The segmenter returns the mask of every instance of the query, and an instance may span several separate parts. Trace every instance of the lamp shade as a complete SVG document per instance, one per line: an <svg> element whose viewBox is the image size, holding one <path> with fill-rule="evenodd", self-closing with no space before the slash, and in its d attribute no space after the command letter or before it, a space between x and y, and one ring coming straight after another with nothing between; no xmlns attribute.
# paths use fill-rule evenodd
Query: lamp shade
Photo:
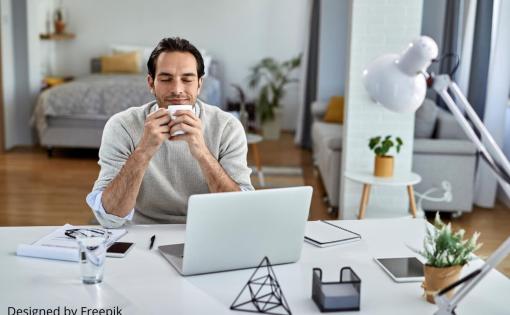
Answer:
<svg viewBox="0 0 510 315"><path fill-rule="evenodd" d="M395 112L414 112L422 103L425 97L427 87L424 75L422 74L438 54L438 48L434 40L426 36L422 36L412 42L406 50L401 55L393 54L382 55L369 64L367 68L363 71L363 83L370 96L374 101Z"/></svg>

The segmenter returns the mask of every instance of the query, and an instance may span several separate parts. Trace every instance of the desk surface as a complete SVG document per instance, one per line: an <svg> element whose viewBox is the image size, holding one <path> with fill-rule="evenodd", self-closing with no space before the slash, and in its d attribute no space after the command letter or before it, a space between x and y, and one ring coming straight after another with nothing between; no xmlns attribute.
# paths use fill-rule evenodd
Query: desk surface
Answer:
<svg viewBox="0 0 510 315"><path fill-rule="evenodd" d="M158 245L184 242L185 225L146 225L129 227L129 232L122 240L136 242L135 248L124 258L106 258L104 282L98 285L83 285L79 280L79 266L75 263L14 256L16 245L20 243L30 243L51 231L55 227L12 227L0 228L0 314L7 314L8 307L27 308L59 308L62 315L64 308L107 308L120 307L123 314L235 314L229 307L253 272L251 269L187 277L181 277L156 250ZM337 281L340 267L351 266L361 279L361 310L351 314L433 314L437 306L427 303L423 298L420 283L394 283L374 261L372 257L414 255L406 245L420 247L425 231L425 220L403 218L399 219L352 221L338 221L337 223L362 235L362 241L320 249L304 242L301 259L297 263L275 266L274 270L289 304L293 314L320 314L311 297L312 267L320 267L323 271L323 281ZM465 299L458 308L458 314L508 314L508 300L510 296L510 280L497 271L492 271ZM465 274L481 265L483 261L477 259L462 270ZM156 243L152 251L148 250L150 235L157 234Z"/></svg>

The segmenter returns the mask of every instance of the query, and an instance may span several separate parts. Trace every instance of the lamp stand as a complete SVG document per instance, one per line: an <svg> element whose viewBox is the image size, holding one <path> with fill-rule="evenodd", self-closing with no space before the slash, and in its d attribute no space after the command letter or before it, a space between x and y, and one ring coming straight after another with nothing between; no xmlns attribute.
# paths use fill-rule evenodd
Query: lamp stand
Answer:
<svg viewBox="0 0 510 315"><path fill-rule="evenodd" d="M506 194L510 197L510 163L485 126L467 100L456 83L452 81L448 75L440 75L434 78L434 82L432 87L440 96L446 104L470 140L474 143L484 159L489 165L495 174L499 183ZM498 265L506 256L510 254L510 238L509 236L488 259L482 267L474 272L466 276L440 292L435 298L435 300L439 308L435 315L448 315L455 314L455 309L460 301L467 295L490 270ZM455 294L450 301L444 293L461 284L463 285ZM462 108L481 136L480 139L458 106ZM450 90L459 104L457 104L449 93Z"/></svg>

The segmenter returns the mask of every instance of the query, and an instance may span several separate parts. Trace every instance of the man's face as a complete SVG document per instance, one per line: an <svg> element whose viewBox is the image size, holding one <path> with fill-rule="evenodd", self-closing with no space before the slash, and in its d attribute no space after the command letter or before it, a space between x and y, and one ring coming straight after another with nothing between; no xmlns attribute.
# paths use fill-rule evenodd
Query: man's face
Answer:
<svg viewBox="0 0 510 315"><path fill-rule="evenodd" d="M158 57L156 63L156 68L155 79L148 75L148 84L156 98L158 104L160 108L166 108L170 105L187 104L194 105L198 96L202 82L202 78L198 78L196 61L193 55L187 52L163 52Z"/></svg>

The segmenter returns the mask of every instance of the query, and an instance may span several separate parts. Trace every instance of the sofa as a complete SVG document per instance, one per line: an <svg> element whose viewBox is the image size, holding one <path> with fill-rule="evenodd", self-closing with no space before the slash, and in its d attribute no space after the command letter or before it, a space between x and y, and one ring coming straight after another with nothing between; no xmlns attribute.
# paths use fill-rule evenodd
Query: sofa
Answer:
<svg viewBox="0 0 510 315"><path fill-rule="evenodd" d="M463 131L451 114L445 110L440 108L430 99L426 99L424 103L416 113L412 168L414 172L422 177L422 182L414 186L417 197L433 188L438 189L429 197L441 197L441 191L444 181L451 183L451 201L436 201L422 200L421 205L424 210L458 212L456 213L469 212L472 208L476 159L477 153L475 145L468 140ZM342 132L344 127L340 124L323 122L322 118L327 108L328 103L324 101L314 101L311 107L313 118L312 127L313 159L322 179L330 208L334 210L338 208L339 200L341 177Z"/></svg>

